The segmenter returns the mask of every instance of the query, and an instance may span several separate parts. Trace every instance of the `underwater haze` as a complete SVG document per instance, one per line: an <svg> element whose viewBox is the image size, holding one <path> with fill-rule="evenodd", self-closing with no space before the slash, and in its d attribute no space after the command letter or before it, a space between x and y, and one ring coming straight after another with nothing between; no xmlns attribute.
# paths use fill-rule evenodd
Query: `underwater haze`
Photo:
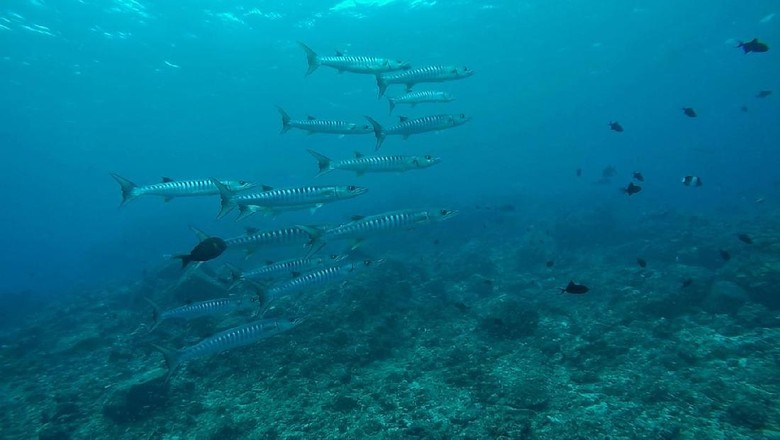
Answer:
<svg viewBox="0 0 780 440"><path fill-rule="evenodd" d="M0 141L3 145L0 280L0 438L256 438L773 439L780 438L780 294L780 103L777 2L567 1L304 0L292 1L5 0L0 9ZM263 192L261 185L281 190L278 197L292 197L306 186L366 187L365 194L317 202L265 201L247 204L260 212L238 219L239 207L219 219L220 207ZM446 92L453 100L388 106L408 92ZM254 232L288 229L293 244L251 242ZM318 175L318 162L307 149L337 161L366 160ZM219 190L211 179L243 181L258 185L246 191ZM252 270L287 261L276 276L255 279ZM403 74L419 77L390 84L382 97L378 84ZM168 181L163 194L141 194L139 188ZM344 123L363 133L323 133ZM468 72L457 78L429 77L438 65L441 75ZM424 156L441 159L427 168L418 164ZM121 192L118 175L137 186ZM284 124L279 107L291 116L293 129ZM210 194L194 195L195 179ZM314 63L300 43L317 53Z"/></svg>

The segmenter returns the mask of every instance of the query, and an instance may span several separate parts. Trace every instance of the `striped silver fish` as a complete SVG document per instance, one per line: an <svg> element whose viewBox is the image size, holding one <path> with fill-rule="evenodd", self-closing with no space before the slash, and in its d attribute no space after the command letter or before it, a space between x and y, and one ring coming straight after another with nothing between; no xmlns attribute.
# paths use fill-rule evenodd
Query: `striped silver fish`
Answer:
<svg viewBox="0 0 780 440"><path fill-rule="evenodd" d="M364 239L372 237L382 233L404 231L420 226L449 219L458 214L456 210L438 209L429 209L425 210L402 210L364 217L356 216L353 221L334 227L318 227L301 225L297 226L308 233L311 238L311 244L319 243L323 244L331 240L342 239L353 240L352 249L356 248Z"/></svg>
<svg viewBox="0 0 780 440"><path fill-rule="evenodd" d="M449 93L441 91L431 91L423 91L409 92L403 95L396 97L388 97L389 108L389 112L391 115L396 105L401 104L407 104L413 107L421 103L444 103L454 101L454 96Z"/></svg>
<svg viewBox="0 0 780 440"><path fill-rule="evenodd" d="M379 92L379 99L383 96L387 88L391 84L405 84L409 92L415 84L420 83L442 82L466 78L472 76L474 71L466 67L436 65L411 69L399 72L381 73L376 75L376 79Z"/></svg>
<svg viewBox="0 0 780 440"><path fill-rule="evenodd" d="M355 158L336 161L333 161L328 157L309 149L308 151L318 162L319 172L315 177L322 175L334 170L355 171L359 177L368 172L402 172L417 169L427 168L440 162L440 158L429 155L421 156L377 156L367 157L356 151Z"/></svg>
<svg viewBox="0 0 780 440"><path fill-rule="evenodd" d="M277 106L282 118L282 126L281 133L285 133L292 128L297 128L308 132L308 134L320 133L337 134L343 135L350 134L367 134L372 132L371 126L364 124L359 124L351 122L334 120L321 120L309 115L306 120L293 120L282 108Z"/></svg>
<svg viewBox="0 0 780 440"><path fill-rule="evenodd" d="M470 120L470 116L462 114L443 114L433 115L410 119L401 115L399 123L386 129L370 116L365 116L373 126L376 139L376 144L375 149L378 151L387 135L399 135L406 139L413 134L442 130L462 125Z"/></svg>
<svg viewBox="0 0 780 440"><path fill-rule="evenodd" d="M265 292L265 297L260 299L266 303L270 302L286 294L330 282L347 278L362 270L382 262L382 260L362 260L364 261L349 262L339 265L311 271L302 274L297 277L281 282L273 286Z"/></svg>
<svg viewBox="0 0 780 440"><path fill-rule="evenodd" d="M247 234L227 239L224 240L229 249L245 249L248 256L258 248L273 246L297 246L304 247L310 242L310 236L304 232L298 227L293 226L279 229L260 231L254 228L247 228Z"/></svg>
<svg viewBox="0 0 780 440"><path fill-rule="evenodd" d="M302 272L310 271L326 264L330 264L338 261L346 257L333 255L329 257L312 257L291 259L275 262L268 261L266 265L246 271L240 271L235 275L240 279L269 279L279 275L287 274L295 277L299 276Z"/></svg>
<svg viewBox="0 0 780 440"><path fill-rule="evenodd" d="M254 343L292 329L301 323L302 319L291 320L287 319L263 319L255 321L220 332L193 345L179 350L171 350L155 344L151 344L163 354L169 371L166 377L167 381L178 367L184 363Z"/></svg>
<svg viewBox="0 0 780 440"><path fill-rule="evenodd" d="M241 297L225 297L196 302L177 307L171 309L163 310L149 298L144 298L154 309L153 317L154 323L149 332L151 332L164 321L170 319L183 319L188 320L205 316L210 316L228 313L251 308L254 303L252 299Z"/></svg>
<svg viewBox="0 0 780 440"><path fill-rule="evenodd" d="M216 218L222 218L235 207L239 207L241 213L238 218L243 218L255 212L264 210L270 213L278 210L307 209L315 210L327 203L353 198L365 193L368 188L353 186L306 186L275 189L267 186L263 186L263 192L259 192L247 194L238 194L215 180L212 180L219 190L221 201L221 210Z"/></svg>
<svg viewBox="0 0 780 440"><path fill-rule="evenodd" d="M123 199L121 205L123 205L143 195L151 195L164 197L164 201L167 202L176 197L182 197L216 195L220 193L217 188L212 182L212 179L185 180L175 180L165 177L162 178L162 182L154 184L140 186L125 178L114 173L110 175L120 184ZM256 184L241 180L222 180L219 182L232 191L237 192L253 188Z"/></svg>
<svg viewBox="0 0 780 440"><path fill-rule="evenodd" d="M339 73L348 72L374 74L378 73L409 69L411 65L409 62L397 59L393 59L362 56L346 56L337 51L335 56L320 56L309 47L301 42L298 43L307 55L308 69L305 76L307 76L314 72L320 66L325 66L335 68Z"/></svg>

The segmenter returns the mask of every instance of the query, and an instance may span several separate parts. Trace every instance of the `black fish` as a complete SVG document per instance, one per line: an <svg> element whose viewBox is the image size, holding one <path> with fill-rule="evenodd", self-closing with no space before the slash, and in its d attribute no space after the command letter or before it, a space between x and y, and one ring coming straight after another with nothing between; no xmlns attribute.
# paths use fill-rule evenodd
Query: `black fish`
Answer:
<svg viewBox="0 0 780 440"><path fill-rule="evenodd" d="M741 111L746 112L750 111L749 110L747 106L744 105L740 107Z"/></svg>
<svg viewBox="0 0 780 440"><path fill-rule="evenodd" d="M644 180L644 178L641 172L633 172L633 178L639 181L643 182Z"/></svg>
<svg viewBox="0 0 780 440"><path fill-rule="evenodd" d="M561 288L561 293L579 294L583 294L587 293L590 289L586 286L581 284L576 284L571 280L565 288Z"/></svg>
<svg viewBox="0 0 780 440"><path fill-rule="evenodd" d="M681 285L682 288L686 288L693 284L693 279L691 278L686 278L682 280Z"/></svg>
<svg viewBox="0 0 780 440"><path fill-rule="evenodd" d="M683 107L682 109L685 115L692 118L698 117L694 109L689 107Z"/></svg>
<svg viewBox="0 0 780 440"><path fill-rule="evenodd" d="M724 249L720 249L719 251L721 258L725 261L729 261L731 257L730 253L726 250Z"/></svg>
<svg viewBox="0 0 780 440"><path fill-rule="evenodd" d="M210 237L205 239L195 246L189 254L183 255L178 255L174 257L182 260L182 267L186 267L191 261L199 262L208 261L218 257L224 252L227 246L224 240L218 237Z"/></svg>
<svg viewBox="0 0 780 440"><path fill-rule="evenodd" d="M737 236L739 240L747 244L753 244L753 240L752 239L748 234L742 233Z"/></svg>
<svg viewBox="0 0 780 440"><path fill-rule="evenodd" d="M553 260L548 260L545 264L546 267L549 268L553 267L555 263L554 262Z"/></svg>
<svg viewBox="0 0 780 440"><path fill-rule="evenodd" d="M639 192L642 190L642 187L634 184L632 181L623 191L629 196L630 196Z"/></svg>
<svg viewBox="0 0 780 440"><path fill-rule="evenodd" d="M754 39L748 42L739 42L738 48L742 48L745 54L752 52L760 53L769 51L768 45L759 41L756 37Z"/></svg>
<svg viewBox="0 0 780 440"><path fill-rule="evenodd" d="M756 98L763 98L767 97L772 94L772 91L770 90L761 90L756 94Z"/></svg>
<svg viewBox="0 0 780 440"><path fill-rule="evenodd" d="M577 177L581 177L582 173L582 169L580 168L579 167L576 171L576 175Z"/></svg>
<svg viewBox="0 0 780 440"><path fill-rule="evenodd" d="M641 268L645 268L647 265L647 261L640 257L637 257L636 261Z"/></svg>
<svg viewBox="0 0 780 440"><path fill-rule="evenodd" d="M610 129L613 131L619 132L623 132L624 130L620 123L616 121L610 121L609 124Z"/></svg>

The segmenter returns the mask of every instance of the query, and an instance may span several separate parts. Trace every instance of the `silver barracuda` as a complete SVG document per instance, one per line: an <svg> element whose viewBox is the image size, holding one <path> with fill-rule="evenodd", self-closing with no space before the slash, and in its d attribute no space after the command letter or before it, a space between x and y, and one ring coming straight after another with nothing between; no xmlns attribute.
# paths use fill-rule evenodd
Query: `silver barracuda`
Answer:
<svg viewBox="0 0 780 440"><path fill-rule="evenodd" d="M401 104L411 105L412 107L422 103L443 103L450 102L455 100L454 96L449 93L441 91L433 91L428 90L422 91L409 92L403 95L396 97L388 97L389 108L389 112L391 115L396 105Z"/></svg>
<svg viewBox="0 0 780 440"><path fill-rule="evenodd" d="M265 297L260 301L267 303L287 294L315 286L347 278L369 267L371 267L382 262L382 260L365 260L361 261L352 261L333 266L307 272L301 274L297 277L276 284L265 292Z"/></svg>
<svg viewBox="0 0 780 440"><path fill-rule="evenodd" d="M300 319L293 320L287 319L264 319L255 321L220 332L193 345L179 350L171 350L155 344L151 344L163 354L169 370L165 380L170 378L180 365L193 360L202 358L243 346L249 345L289 330L300 324L304 320Z"/></svg>
<svg viewBox="0 0 780 440"><path fill-rule="evenodd" d="M308 134L320 133L346 135L357 134L367 134L372 132L370 125L336 120L324 120L318 119L312 116L308 116L307 119L297 120L292 119L286 111L280 107L277 108L282 118L282 126L281 133L285 133L292 128L296 128L308 132Z"/></svg>
<svg viewBox="0 0 780 440"><path fill-rule="evenodd" d="M362 187L352 186L307 186L275 189L267 186L263 186L264 191L247 194L238 194L215 180L212 180L219 190L221 201L221 209L217 218L222 218L234 208L238 206L241 212L239 219L258 211L265 211L272 213L278 210L303 209L315 210L327 203L353 198L365 193L367 189Z"/></svg>
<svg viewBox="0 0 780 440"><path fill-rule="evenodd" d="M219 194L217 187L213 184L212 179L182 180L174 180L167 177L163 177L160 183L139 186L133 182L112 172L111 175L120 185L123 199L121 204L123 205L141 196L148 195L164 197L165 203L177 197L186 197L215 195ZM220 180L219 182L232 191L237 192L253 188L256 184L241 180Z"/></svg>
<svg viewBox="0 0 780 440"><path fill-rule="evenodd" d="M378 97L381 98L390 84L405 84L408 92L415 84L422 83L442 82L466 78L472 76L474 72L467 67L436 65L410 69L399 72L381 73L376 75L376 79L379 92Z"/></svg>
<svg viewBox="0 0 780 440"><path fill-rule="evenodd" d="M232 268L235 272L234 276L241 280L250 279L270 279L280 275L289 275L293 277L297 277L302 273L308 271L342 260L345 256L338 256L335 255L327 257L312 257L289 259L276 262L269 261L263 266L254 269L243 271L239 270L235 271L238 268Z"/></svg>
<svg viewBox="0 0 780 440"><path fill-rule="evenodd" d="M200 317L218 315L248 309L257 304L252 299L243 297L225 297L192 303L166 310L162 310L158 305L148 298L144 298L154 309L153 317L154 323L149 332L151 332L164 321L171 319L181 319L188 320Z"/></svg>
<svg viewBox="0 0 780 440"><path fill-rule="evenodd" d="M373 126L376 139L376 145L375 149L378 150L387 136L392 135L399 135L406 139L411 135L420 133L443 130L464 124L470 120L470 116L462 114L443 114L427 116L411 119L401 115L399 123L387 128L384 127L371 117L365 116Z"/></svg>
<svg viewBox="0 0 780 440"><path fill-rule="evenodd" d="M325 228L302 225L296 226L309 234L312 246L317 243L323 244L331 240L344 239L353 240L352 250L357 247L365 239L385 233L409 230L419 226L441 221L454 217L458 212L453 210L441 209L428 209L424 210L402 210L364 217L358 216L353 217L353 221L334 227Z"/></svg>
<svg viewBox="0 0 780 440"><path fill-rule="evenodd" d="M258 248L278 246L299 246L304 247L309 241L309 236L301 233L300 227L286 227L278 229L260 231L254 228L247 228L247 234L225 239L228 249L245 249L249 255Z"/></svg>
<svg viewBox="0 0 780 440"><path fill-rule="evenodd" d="M328 173L334 170L355 171L359 177L365 173L388 172L402 172L410 170L428 168L440 162L440 158L429 155L419 156L365 156L360 153L356 152L354 158L336 161L332 160L326 156L309 149L308 151L318 162L319 172L315 177Z"/></svg>
<svg viewBox="0 0 780 440"><path fill-rule="evenodd" d="M409 69L411 65L410 63L402 60L385 58L362 56L353 56L345 55L337 51L335 56L320 56L309 47L301 42L297 42L306 54L308 65L306 76L310 75L320 66L326 66L336 69L340 73L347 72L371 74Z"/></svg>

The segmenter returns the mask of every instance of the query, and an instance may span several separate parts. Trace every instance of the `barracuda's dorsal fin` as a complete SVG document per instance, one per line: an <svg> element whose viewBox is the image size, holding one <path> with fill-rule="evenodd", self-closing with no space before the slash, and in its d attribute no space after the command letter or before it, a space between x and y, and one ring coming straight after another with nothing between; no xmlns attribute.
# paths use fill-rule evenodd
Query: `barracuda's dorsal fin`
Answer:
<svg viewBox="0 0 780 440"><path fill-rule="evenodd" d="M400 116L399 117L400 122L403 122L408 120L409 118L406 116L402 116L404 115Z"/></svg>
<svg viewBox="0 0 780 440"><path fill-rule="evenodd" d="M261 185L261 187L262 191L267 192L265 191L270 191L274 189L272 186L265 185Z"/></svg>
<svg viewBox="0 0 780 440"><path fill-rule="evenodd" d="M311 115L307 115L307 120L316 120L316 117L315 117Z"/></svg>
<svg viewBox="0 0 780 440"><path fill-rule="evenodd" d="M190 228L196 236L201 242L209 238L211 237L203 231L196 227L192 226L190 226Z"/></svg>
<svg viewBox="0 0 780 440"><path fill-rule="evenodd" d="M246 226L245 231L247 235L252 235L258 232L259 231L258 228L252 227L247 227Z"/></svg>
<svg viewBox="0 0 780 440"><path fill-rule="evenodd" d="M365 156L361 153L357 151L355 151L354 154L355 158L359 159Z"/></svg>
<svg viewBox="0 0 780 440"><path fill-rule="evenodd" d="M361 220L365 218L365 216L361 215L354 215L349 218L353 221L357 221Z"/></svg>
<svg viewBox="0 0 780 440"><path fill-rule="evenodd" d="M175 180L171 178L163 176L161 179L163 184L164 183L172 182Z"/></svg>
<svg viewBox="0 0 780 440"><path fill-rule="evenodd" d="M340 57L344 56L342 51L341 51L337 49L336 51L335 49L335 55L336 57Z"/></svg>

